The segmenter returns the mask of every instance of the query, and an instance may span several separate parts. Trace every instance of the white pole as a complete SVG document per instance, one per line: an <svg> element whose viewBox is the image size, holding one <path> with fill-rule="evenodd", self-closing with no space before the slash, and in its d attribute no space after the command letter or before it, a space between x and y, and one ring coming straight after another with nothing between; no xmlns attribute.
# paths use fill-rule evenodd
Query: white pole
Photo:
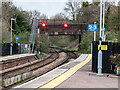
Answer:
<svg viewBox="0 0 120 90"><path fill-rule="evenodd" d="M102 35L101 34L102 22L102 0L101 0L100 7L100 39Z"/></svg>
<svg viewBox="0 0 120 90"><path fill-rule="evenodd" d="M13 18L11 18L11 35L10 44L11 42L10 49L10 55L12 55L12 20L17 20Z"/></svg>
<svg viewBox="0 0 120 90"><path fill-rule="evenodd" d="M93 44L92 42L91 45L91 53L92 55Z"/></svg>
<svg viewBox="0 0 120 90"><path fill-rule="evenodd" d="M96 31L94 31L94 41L96 41Z"/></svg>
<svg viewBox="0 0 120 90"><path fill-rule="evenodd" d="M10 55L12 55L12 17L11 19L11 34L10 45Z"/></svg>
<svg viewBox="0 0 120 90"><path fill-rule="evenodd" d="M102 75L102 57L101 44L102 38L101 37L101 33L102 21L102 0L101 0L100 9L100 33L99 46L100 44L98 55L98 75Z"/></svg>
<svg viewBox="0 0 120 90"><path fill-rule="evenodd" d="M105 26L105 0L103 0L103 29ZM102 41L105 41L105 37L104 32L103 30L103 36L102 34L103 38Z"/></svg>
<svg viewBox="0 0 120 90"><path fill-rule="evenodd" d="M94 41L96 41L96 31L94 31ZM94 26L96 23L97 22L94 22Z"/></svg>

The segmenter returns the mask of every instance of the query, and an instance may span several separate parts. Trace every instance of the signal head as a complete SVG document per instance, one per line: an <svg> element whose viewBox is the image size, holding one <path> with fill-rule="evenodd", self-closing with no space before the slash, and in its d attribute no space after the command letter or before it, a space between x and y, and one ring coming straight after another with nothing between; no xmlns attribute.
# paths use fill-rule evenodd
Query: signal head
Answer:
<svg viewBox="0 0 120 90"><path fill-rule="evenodd" d="M63 26L65 27L63 28L68 28L68 24L66 23L65 22Z"/></svg>
<svg viewBox="0 0 120 90"><path fill-rule="evenodd" d="M44 29L47 25L46 24L46 23L43 22L41 25Z"/></svg>

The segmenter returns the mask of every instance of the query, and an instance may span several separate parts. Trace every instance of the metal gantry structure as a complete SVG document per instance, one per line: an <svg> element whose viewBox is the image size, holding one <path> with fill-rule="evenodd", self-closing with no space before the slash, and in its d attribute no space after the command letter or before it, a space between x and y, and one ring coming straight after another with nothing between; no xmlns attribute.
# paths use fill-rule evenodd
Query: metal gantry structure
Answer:
<svg viewBox="0 0 120 90"><path fill-rule="evenodd" d="M34 50L35 43L36 37L36 31L38 27L38 19L34 19L33 21L31 34L30 36L30 40L29 40L32 44L32 53Z"/></svg>

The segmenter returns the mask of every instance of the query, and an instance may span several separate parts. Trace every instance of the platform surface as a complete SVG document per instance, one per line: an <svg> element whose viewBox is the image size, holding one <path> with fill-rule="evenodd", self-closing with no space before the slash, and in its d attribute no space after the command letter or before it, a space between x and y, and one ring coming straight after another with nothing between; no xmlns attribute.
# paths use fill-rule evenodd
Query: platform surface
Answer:
<svg viewBox="0 0 120 90"><path fill-rule="evenodd" d="M51 71L41 76L37 77L37 78L30 81L21 85L14 87L14 89L17 88L31 88L31 90L33 89L34 90L35 88L39 88L39 87L43 86L56 78L60 76L66 72L70 70L68 69L72 69L70 68L73 67L86 59L88 55L86 54L84 54L82 55L74 61L75 63L73 66L73 61L72 61L68 63L58 67L55 69L54 69ZM70 67L65 69L64 67L68 67L69 65ZM77 61L80 60L79 62Z"/></svg>
<svg viewBox="0 0 120 90"><path fill-rule="evenodd" d="M54 88L118 88L118 77L113 75L108 76L110 77L100 76L94 75L95 73L93 75L89 75L92 74L91 69L91 62L90 62L81 68L73 75L68 79L64 81L64 82L60 84L56 87Z"/></svg>
<svg viewBox="0 0 120 90"><path fill-rule="evenodd" d="M0 61L3 61L15 59L24 57L36 55L34 54L19 54L15 55L7 56L0 57Z"/></svg>
<svg viewBox="0 0 120 90"><path fill-rule="evenodd" d="M21 85L14 87L14 89L16 89L21 88L21 89L25 88L29 88L29 90L43 90L41 89L45 90L42 88L47 88L49 90L51 88L57 89L59 90L61 87L61 89L66 88L78 88L78 90L81 88L109 88L111 90L110 88L114 88L114 89L118 88L118 77L114 75L110 75L109 77L104 77L94 76L94 75L92 76L88 74L93 74L93 72L91 70L91 65L92 67L91 63L92 55L90 54L82 54L80 57L75 60L68 63L59 67L58 67L55 69L41 76L37 77L37 78L30 81Z"/></svg>

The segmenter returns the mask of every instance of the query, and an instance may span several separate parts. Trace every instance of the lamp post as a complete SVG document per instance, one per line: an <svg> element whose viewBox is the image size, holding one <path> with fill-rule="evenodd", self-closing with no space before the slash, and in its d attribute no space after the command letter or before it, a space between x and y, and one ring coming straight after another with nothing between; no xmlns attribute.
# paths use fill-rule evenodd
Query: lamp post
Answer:
<svg viewBox="0 0 120 90"><path fill-rule="evenodd" d="M98 75L102 75L102 55L101 46L102 36L101 38L102 34L101 36L102 23L102 0L101 0L100 7L100 33L99 46L98 59Z"/></svg>
<svg viewBox="0 0 120 90"><path fill-rule="evenodd" d="M12 42L12 20L16 20L13 18L11 18L11 34L10 45L10 55L12 55L12 45L13 47Z"/></svg>
<svg viewBox="0 0 120 90"><path fill-rule="evenodd" d="M103 0L103 29L105 26L105 0ZM103 35L102 41L105 41L105 35L103 30L102 33L102 37Z"/></svg>

